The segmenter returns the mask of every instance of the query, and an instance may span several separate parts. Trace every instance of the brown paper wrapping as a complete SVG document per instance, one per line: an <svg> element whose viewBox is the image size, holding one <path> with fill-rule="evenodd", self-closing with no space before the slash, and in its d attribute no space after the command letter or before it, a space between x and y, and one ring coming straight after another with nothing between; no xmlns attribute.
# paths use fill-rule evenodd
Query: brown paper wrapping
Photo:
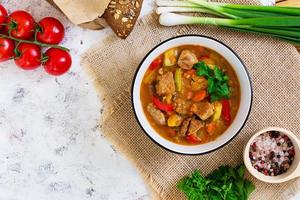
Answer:
<svg viewBox="0 0 300 200"><path fill-rule="evenodd" d="M101 17L108 5L110 1L111 0L47 0L49 3L53 5L65 14L71 22L82 27L95 30L101 29L107 26L105 20Z"/></svg>

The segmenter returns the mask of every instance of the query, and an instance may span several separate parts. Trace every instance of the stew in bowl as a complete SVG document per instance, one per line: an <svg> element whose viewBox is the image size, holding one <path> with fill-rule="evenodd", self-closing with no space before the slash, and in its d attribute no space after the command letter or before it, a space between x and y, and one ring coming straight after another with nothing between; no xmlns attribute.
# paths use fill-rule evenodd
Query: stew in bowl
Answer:
<svg viewBox="0 0 300 200"><path fill-rule="evenodd" d="M177 153L196 154L208 152L220 147L229 141L239 132L246 120L251 107L252 91L249 77L243 64L233 51L219 42L210 38L199 36L182 36L166 41L155 48L149 53L141 64L136 75L133 86L133 104L135 113L140 124L145 131L155 142L168 149Z"/></svg>

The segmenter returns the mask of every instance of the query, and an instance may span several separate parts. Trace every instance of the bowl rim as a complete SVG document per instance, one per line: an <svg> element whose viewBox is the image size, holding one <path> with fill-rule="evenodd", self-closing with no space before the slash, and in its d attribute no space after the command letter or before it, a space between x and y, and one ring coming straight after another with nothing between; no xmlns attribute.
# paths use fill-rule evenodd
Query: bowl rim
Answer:
<svg viewBox="0 0 300 200"><path fill-rule="evenodd" d="M221 41L212 37L206 36L207 35L195 34L184 34L186 35L181 35L169 38L163 41L156 45L144 56L136 70L134 74L131 89L131 102L134 115L140 127L150 140L162 148L170 152L181 155L194 156L200 155L204 155L215 151L220 149L225 146L233 140L241 131L244 127L246 123L247 122L252 109L253 97L253 86L251 78L249 74L249 72L245 64L238 54L230 47ZM235 55L236 57L240 62L246 73L246 75L248 79L249 80L251 97L248 112L241 126L238 130L231 138L221 145L211 150L199 153L186 153L175 151L166 147L159 143L151 137L149 133L145 130L140 121L137 115L134 102L134 97L133 93L134 91L134 87L136 83L136 78L139 71L144 62L149 55L156 49L160 46L172 40L179 38L183 38L185 37L197 37L209 39L219 43L225 47Z"/></svg>

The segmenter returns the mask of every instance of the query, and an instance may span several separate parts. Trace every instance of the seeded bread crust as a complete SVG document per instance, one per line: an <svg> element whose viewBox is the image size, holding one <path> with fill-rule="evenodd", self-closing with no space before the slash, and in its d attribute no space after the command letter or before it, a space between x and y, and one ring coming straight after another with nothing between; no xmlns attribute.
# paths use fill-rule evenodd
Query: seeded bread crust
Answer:
<svg viewBox="0 0 300 200"><path fill-rule="evenodd" d="M108 6L108 7L103 15L109 25L116 34L119 37L124 39L130 34L133 29L141 10L143 0L112 0Z"/></svg>

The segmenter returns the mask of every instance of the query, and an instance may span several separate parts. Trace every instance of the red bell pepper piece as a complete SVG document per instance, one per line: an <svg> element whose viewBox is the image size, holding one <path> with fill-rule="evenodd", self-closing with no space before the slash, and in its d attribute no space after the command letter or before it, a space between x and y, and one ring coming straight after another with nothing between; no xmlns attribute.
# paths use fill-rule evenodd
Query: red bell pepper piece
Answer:
<svg viewBox="0 0 300 200"><path fill-rule="evenodd" d="M152 99L153 104L160 110L163 111L168 112L172 112L174 109L172 105L170 104L162 103L157 97L153 96Z"/></svg>
<svg viewBox="0 0 300 200"><path fill-rule="evenodd" d="M222 102L222 117L226 125L229 126L231 122L231 118L230 105L229 100L225 99L223 99Z"/></svg>
<svg viewBox="0 0 300 200"><path fill-rule="evenodd" d="M197 144L201 143L201 138L197 137L197 136L195 133L187 136L186 135L186 139L189 143L193 144Z"/></svg>
<svg viewBox="0 0 300 200"><path fill-rule="evenodd" d="M158 58L153 61L152 62L150 65L149 69L152 70L154 70L158 68L162 62L162 59Z"/></svg>
<svg viewBox="0 0 300 200"><path fill-rule="evenodd" d="M170 127L168 131L170 136L172 137L176 136L176 130L175 130L171 128Z"/></svg>

